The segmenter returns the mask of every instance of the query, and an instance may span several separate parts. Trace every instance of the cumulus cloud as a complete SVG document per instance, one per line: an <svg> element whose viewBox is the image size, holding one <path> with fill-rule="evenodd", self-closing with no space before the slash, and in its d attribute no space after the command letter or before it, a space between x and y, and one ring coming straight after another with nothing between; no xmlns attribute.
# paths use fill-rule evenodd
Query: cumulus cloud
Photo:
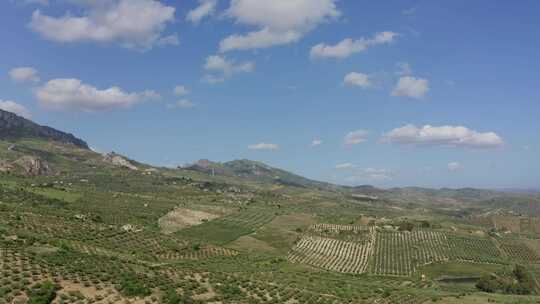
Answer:
<svg viewBox="0 0 540 304"><path fill-rule="evenodd" d="M321 139L317 138L315 139L313 139L311 145L313 147L318 146L323 144L323 141Z"/></svg>
<svg viewBox="0 0 540 304"><path fill-rule="evenodd" d="M334 45L330 45L322 43L312 47L310 54L311 58L334 58L341 59L346 58L356 53L362 52L366 50L370 47L383 44L387 44L393 42L397 34L393 32L386 31L378 33L373 38L362 38L355 40L347 38Z"/></svg>
<svg viewBox="0 0 540 304"><path fill-rule="evenodd" d="M344 77L344 83L348 85L361 87L362 88L368 88L372 86L372 84L370 80L370 78L367 74L356 72L351 72Z"/></svg>
<svg viewBox="0 0 540 304"><path fill-rule="evenodd" d="M235 34L225 38L220 44L220 51L225 52L233 50L240 50L264 48L291 43L299 40L308 32L321 23L337 17L341 14L336 5L337 0L232 0L230 6L226 12L226 16L235 19L236 23L256 27L257 30L244 34Z"/></svg>
<svg viewBox="0 0 540 304"><path fill-rule="evenodd" d="M83 14L78 16L69 14L59 17L55 17L42 14L39 10L34 11L29 27L47 39L59 42L76 42L87 41L105 43L116 42L128 48L148 49L158 45L170 44L178 45L178 37L174 35L163 35L166 25L174 21L175 7L167 6L158 1L150 0L110 0L94 1L78 0L71 2L84 7Z"/></svg>
<svg viewBox="0 0 540 304"><path fill-rule="evenodd" d="M366 137L368 136L369 132L365 130L355 130L357 131L352 131L347 134L346 135L344 141L346 145L356 145L362 143L366 141Z"/></svg>
<svg viewBox="0 0 540 304"><path fill-rule="evenodd" d="M271 143L267 143L261 142L263 143L253 144L248 146L248 149L253 150L271 150L276 151L274 150L279 150L279 145Z"/></svg>
<svg viewBox="0 0 540 304"><path fill-rule="evenodd" d="M483 133L472 130L462 126L443 126L437 127L426 125L420 128L410 124L391 131L383 135L380 142L387 143L392 143L409 145L428 146L443 146L456 147L479 148L495 148L503 145L503 141L500 136L493 132L487 132Z"/></svg>
<svg viewBox="0 0 540 304"><path fill-rule="evenodd" d="M6 111L13 113L14 113L25 118L30 119L31 118L31 114L29 110L24 106L20 104L10 100L1 100L0 98L0 109Z"/></svg>
<svg viewBox="0 0 540 304"><path fill-rule="evenodd" d="M259 31L249 33L245 35L239 35L235 34L225 38L220 44L220 51L224 52L232 50L244 50L270 47L274 45L291 43L300 39L302 35L299 33L294 31L280 32L273 32L268 29L263 29Z"/></svg>
<svg viewBox="0 0 540 304"><path fill-rule="evenodd" d="M37 70L31 67L18 67L10 70L8 74L10 78L14 81L19 82L39 82L40 80Z"/></svg>
<svg viewBox="0 0 540 304"><path fill-rule="evenodd" d="M169 104L167 107L171 109L185 109L192 108L196 106L193 102L187 99L182 99L172 104Z"/></svg>
<svg viewBox="0 0 540 304"><path fill-rule="evenodd" d="M462 165L458 162L452 162L447 165L448 169L448 170L453 171L457 171L461 169L462 169Z"/></svg>
<svg viewBox="0 0 540 304"><path fill-rule="evenodd" d="M404 96L419 99L423 98L429 90L429 83L427 79L417 78L410 76L401 77L391 93L392 96Z"/></svg>
<svg viewBox="0 0 540 304"><path fill-rule="evenodd" d="M159 94L153 91L148 90L140 93L131 93L125 92L120 88L115 86L101 90L93 86L83 83L77 79L52 79L36 91L36 97L40 104L46 108L53 110L67 110L93 112L105 111L120 108L127 108L135 104L146 100L159 98Z"/></svg>
<svg viewBox="0 0 540 304"><path fill-rule="evenodd" d="M206 17L213 15L215 12L217 4L217 0L199 0L199 6L194 9L189 11L186 17L186 20L194 24L198 24L200 21Z"/></svg>
<svg viewBox="0 0 540 304"><path fill-rule="evenodd" d="M255 68L255 64L252 62L242 62L238 63L233 60L230 60L223 56L215 55L207 57L204 67L207 72L217 73L217 75L210 74L205 76L205 80L210 83L222 82L226 79L236 74L243 73L247 73L252 72Z"/></svg>
<svg viewBox="0 0 540 304"><path fill-rule="evenodd" d="M183 96L188 94L189 93L189 89L186 87L182 85L177 85L173 90L174 94L178 96Z"/></svg>

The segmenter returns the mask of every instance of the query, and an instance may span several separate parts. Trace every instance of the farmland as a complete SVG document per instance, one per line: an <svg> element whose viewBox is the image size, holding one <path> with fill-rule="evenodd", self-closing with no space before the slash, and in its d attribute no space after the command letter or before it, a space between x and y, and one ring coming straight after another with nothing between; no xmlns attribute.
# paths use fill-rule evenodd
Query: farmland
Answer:
<svg viewBox="0 0 540 304"><path fill-rule="evenodd" d="M100 155L69 147L58 148L38 141L18 142L20 152L29 149L54 154L50 166L64 173L50 176L30 176L2 173L0 183L0 303L25 303L41 295L51 295L56 303L371 303L422 303L436 301L451 303L451 297L482 298L473 281L484 275L508 276L515 263L528 265L535 276L540 273L539 244L533 233L503 233L488 222L477 225L438 209L413 204L406 208L393 198L379 201L362 200L345 192L269 184L267 180L256 182L239 178L214 176L190 170L155 168L150 173L117 167L103 162Z"/></svg>

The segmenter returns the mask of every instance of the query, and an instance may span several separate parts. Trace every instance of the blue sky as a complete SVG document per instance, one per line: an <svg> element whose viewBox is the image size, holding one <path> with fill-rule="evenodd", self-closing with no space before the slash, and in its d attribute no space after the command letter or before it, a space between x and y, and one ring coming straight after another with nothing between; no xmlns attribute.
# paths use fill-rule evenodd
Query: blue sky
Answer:
<svg viewBox="0 0 540 304"><path fill-rule="evenodd" d="M540 94L538 87L540 64L540 3L536 1L444 1L262 0L212 0L190 1L124 0L9 0L0 2L0 107L21 113L40 123L74 133L99 151L115 151L150 164L171 166L193 162L201 158L222 161L243 158L258 160L316 179L345 184L372 184L383 187L402 186L509 188L538 188L540 137Z"/></svg>

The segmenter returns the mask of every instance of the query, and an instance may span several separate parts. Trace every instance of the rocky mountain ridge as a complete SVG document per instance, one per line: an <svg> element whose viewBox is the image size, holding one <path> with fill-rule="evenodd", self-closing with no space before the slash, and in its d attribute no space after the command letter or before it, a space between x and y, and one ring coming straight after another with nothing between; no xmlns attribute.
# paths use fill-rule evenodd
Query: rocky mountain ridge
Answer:
<svg viewBox="0 0 540 304"><path fill-rule="evenodd" d="M82 140L69 133L66 133L47 126L42 126L22 117L10 112L0 110L0 139L36 138L51 140L73 145L80 148L89 149L88 144Z"/></svg>

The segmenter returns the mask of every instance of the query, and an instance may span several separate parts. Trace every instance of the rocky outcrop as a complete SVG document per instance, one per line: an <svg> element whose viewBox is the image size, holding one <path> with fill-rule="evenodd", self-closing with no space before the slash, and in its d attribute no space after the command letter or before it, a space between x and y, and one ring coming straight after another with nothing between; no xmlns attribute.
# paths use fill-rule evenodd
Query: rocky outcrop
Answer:
<svg viewBox="0 0 540 304"><path fill-rule="evenodd" d="M107 154L106 154L103 159L104 162L109 163L115 166L122 167L132 170L137 170L139 169L128 160L120 155L115 153L116 152L112 152Z"/></svg>
<svg viewBox="0 0 540 304"><path fill-rule="evenodd" d="M23 169L25 174L30 176L52 175L53 172L48 163L44 161L38 157L30 156L24 156L14 162L18 165Z"/></svg>
<svg viewBox="0 0 540 304"><path fill-rule="evenodd" d="M60 131L50 127L39 125L29 120L7 111L0 110L0 139L38 138L43 139L51 140L76 146L80 148L89 149L87 143L71 134Z"/></svg>
<svg viewBox="0 0 540 304"><path fill-rule="evenodd" d="M13 164L9 163L9 162L4 160L0 160L0 173L12 172L14 169L14 168Z"/></svg>

